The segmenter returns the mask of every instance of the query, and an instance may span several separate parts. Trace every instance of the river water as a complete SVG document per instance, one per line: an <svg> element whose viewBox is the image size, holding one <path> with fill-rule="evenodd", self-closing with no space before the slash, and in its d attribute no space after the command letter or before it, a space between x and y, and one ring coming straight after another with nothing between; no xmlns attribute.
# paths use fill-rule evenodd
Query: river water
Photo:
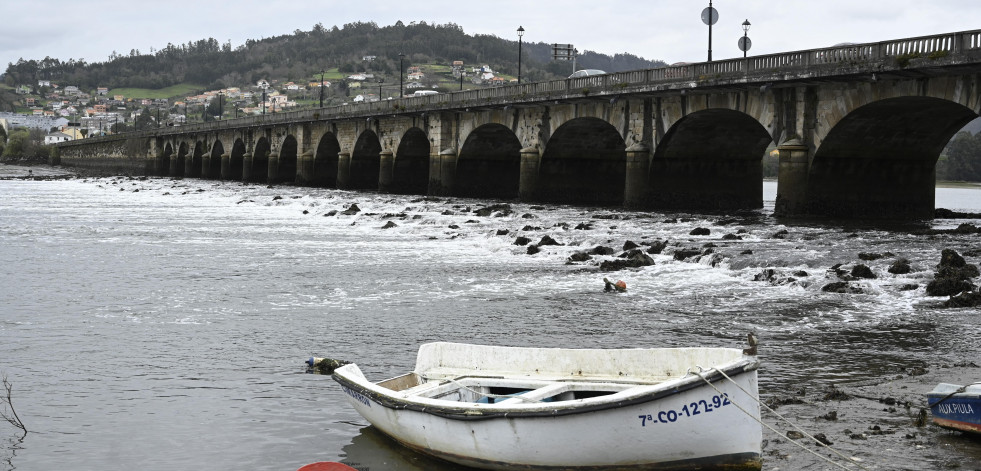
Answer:
<svg viewBox="0 0 981 471"><path fill-rule="evenodd" d="M0 371L12 385L12 401L29 434L0 421L0 469L292 470L313 461L342 461L368 470L449 470L457 468L403 450L367 427L329 377L305 373L303 360L315 355L356 361L369 378L379 380L411 370L419 343L434 341L561 347L743 346L746 333L754 330L761 340L760 395L771 398L799 388L847 387L894 376L908 369L981 362L981 324L974 309L940 309L942 299L925 297L924 286L933 276L942 248L954 248L974 264L981 260L979 235L919 235L922 228L951 228L970 219L887 226L821 221L782 221L771 218L776 183L765 183L765 209L730 215L644 213L610 209L512 203L513 215L476 216L475 210L495 202L449 198L431 198L196 180L99 178L44 181L0 180ZM870 439L859 446L840 436L834 440L873 469L936 469L981 458L981 444L946 433L943 452L888 452ZM597 271L598 258L582 264L566 264L570 254L602 245L620 250L626 242L670 241L653 266L608 274ZM819 288L837 279L829 267L867 263L879 278L858 283L866 294L826 294ZM981 187L938 188L937 207L981 213ZM764 469L825 469L818 459L800 455L790 461L768 456ZM520 234L536 242L547 234L561 243L532 256L512 242ZM678 248L700 248L711 242L720 256L679 262L670 255ZM630 290L621 296L601 292L603 275L625 280ZM912 261L913 273L892 276L885 270L899 256ZM766 268L799 281L782 284L754 280ZM861 252L887 254L880 260L860 262ZM354 215L335 214L354 203L362 210ZM689 236L695 227L709 228L710 236ZM722 240L725 234L738 234L743 240Z"/></svg>

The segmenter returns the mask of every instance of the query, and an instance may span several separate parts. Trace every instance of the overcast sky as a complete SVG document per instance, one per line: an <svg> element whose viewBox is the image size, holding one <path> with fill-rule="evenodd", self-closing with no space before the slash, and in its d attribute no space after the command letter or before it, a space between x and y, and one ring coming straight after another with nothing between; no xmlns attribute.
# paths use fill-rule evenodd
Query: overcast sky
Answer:
<svg viewBox="0 0 981 471"><path fill-rule="evenodd" d="M0 72L17 59L42 59L47 56L63 60L84 58L88 62L104 62L113 51L127 55L132 48L144 53L167 46L212 37L223 43L230 40L234 48L254 39L311 30L318 22L329 28L357 21L376 22L380 27L401 22L454 23L468 34L488 34L517 41L517 26L525 28L524 42L573 43L577 49L610 54L625 52L670 63L703 61L707 59L708 30L699 17L708 2L687 0L571 0L555 1L515 0L425 0L421 1L255 0L222 1L202 0L45 0L0 0L3 18L0 30ZM742 56L737 45L744 19L753 23L749 33L752 43L751 55L817 48L844 42L870 42L977 29L981 28L981 0L738 0L714 0L713 5L719 12L720 20L713 28L713 60Z"/></svg>

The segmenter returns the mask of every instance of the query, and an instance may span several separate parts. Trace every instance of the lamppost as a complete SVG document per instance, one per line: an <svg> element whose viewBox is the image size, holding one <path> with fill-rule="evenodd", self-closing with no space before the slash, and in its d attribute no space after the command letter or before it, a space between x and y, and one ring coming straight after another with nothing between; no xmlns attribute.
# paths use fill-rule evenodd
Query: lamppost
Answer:
<svg viewBox="0 0 981 471"><path fill-rule="evenodd" d="M320 108L323 108L323 103L324 81L324 76L325 72L326 71L322 70L321 75L320 85L319 104Z"/></svg>
<svg viewBox="0 0 981 471"><path fill-rule="evenodd" d="M262 86L262 115L264 116L266 113L266 86Z"/></svg>
<svg viewBox="0 0 981 471"><path fill-rule="evenodd" d="M519 26L517 33L519 37L518 65L518 83L521 84L521 67L522 45L522 38L525 31L523 27Z"/></svg>
<svg viewBox="0 0 981 471"><path fill-rule="evenodd" d="M401 99L404 95L403 88L404 84L403 73L403 61L404 55L401 51L398 55L400 59L400 97Z"/></svg>
<svg viewBox="0 0 981 471"><path fill-rule="evenodd" d="M712 62L712 27L719 19L718 11L713 8L712 4L712 0L709 1L709 6L702 11L701 18L704 24L708 25L709 29L708 38L708 62Z"/></svg>
<svg viewBox="0 0 981 471"><path fill-rule="evenodd" d="M223 91L219 91L218 95L219 103L219 114L218 118L219 122L222 119L223 115Z"/></svg>
<svg viewBox="0 0 981 471"><path fill-rule="evenodd" d="M744 35L739 42L739 47L744 53L744 58L748 57L747 56L747 52L751 46L751 41L748 37L748 31L751 25L747 18L742 24L742 28L744 32Z"/></svg>

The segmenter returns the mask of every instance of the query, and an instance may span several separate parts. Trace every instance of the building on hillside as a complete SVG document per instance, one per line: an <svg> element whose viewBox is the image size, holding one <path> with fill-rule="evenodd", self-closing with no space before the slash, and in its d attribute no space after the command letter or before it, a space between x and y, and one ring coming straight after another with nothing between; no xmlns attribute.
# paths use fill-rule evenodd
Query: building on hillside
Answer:
<svg viewBox="0 0 981 471"><path fill-rule="evenodd" d="M53 132L45 135L44 141L45 145L49 145L74 140L71 136L62 132Z"/></svg>
<svg viewBox="0 0 981 471"><path fill-rule="evenodd" d="M7 130L20 128L37 129L47 131L53 128L58 128L68 124L68 120L64 118L58 118L48 117L41 115L28 115L5 112L0 112L0 119L6 120L7 124Z"/></svg>
<svg viewBox="0 0 981 471"><path fill-rule="evenodd" d="M109 89L106 87L98 87L97 89L97 93L95 93L99 96L108 96Z"/></svg>
<svg viewBox="0 0 981 471"><path fill-rule="evenodd" d="M38 80L38 81L37 85L40 87L51 87L51 82L47 80Z"/></svg>

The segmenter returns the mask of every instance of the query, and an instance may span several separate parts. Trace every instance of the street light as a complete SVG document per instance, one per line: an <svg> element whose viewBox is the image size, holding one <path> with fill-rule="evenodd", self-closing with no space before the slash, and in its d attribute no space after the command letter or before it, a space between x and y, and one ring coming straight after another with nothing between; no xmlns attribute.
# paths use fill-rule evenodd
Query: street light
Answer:
<svg viewBox="0 0 981 471"><path fill-rule="evenodd" d="M222 120L223 114L223 91L220 90L218 94L219 104L219 112L218 121Z"/></svg>
<svg viewBox="0 0 981 471"><path fill-rule="evenodd" d="M521 84L521 66L522 44L522 38L525 31L523 27L519 26L517 33L519 37L518 65L518 83Z"/></svg>
<svg viewBox="0 0 981 471"><path fill-rule="evenodd" d="M747 56L747 52L751 46L751 42L748 37L748 31L751 25L747 18L742 24L742 28L744 32L744 36L739 44L740 49L742 49L744 53L744 58L748 57Z"/></svg>
<svg viewBox="0 0 981 471"><path fill-rule="evenodd" d="M264 116L266 113L266 86L262 86L262 115Z"/></svg>
<svg viewBox="0 0 981 471"><path fill-rule="evenodd" d="M702 11L701 18L704 24L708 25L708 62L712 62L712 26L718 21L719 17L718 11L712 7L712 0L709 1L709 6Z"/></svg>
<svg viewBox="0 0 981 471"><path fill-rule="evenodd" d="M403 74L403 61L404 55L401 51L398 55L400 59L400 98L404 97L403 90L404 83Z"/></svg>
<svg viewBox="0 0 981 471"><path fill-rule="evenodd" d="M320 85L319 106L321 108L323 108L323 102L324 80L324 76L325 72L326 71L322 70L321 75Z"/></svg>

